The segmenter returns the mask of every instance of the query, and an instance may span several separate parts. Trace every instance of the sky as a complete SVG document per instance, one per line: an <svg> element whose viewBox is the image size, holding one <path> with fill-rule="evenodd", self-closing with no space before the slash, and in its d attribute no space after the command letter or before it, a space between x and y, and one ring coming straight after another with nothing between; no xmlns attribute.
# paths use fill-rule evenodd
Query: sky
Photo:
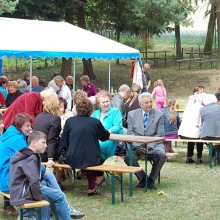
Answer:
<svg viewBox="0 0 220 220"><path fill-rule="evenodd" d="M193 13L191 16L194 22L193 21L193 26L191 27L182 27L181 30L193 31L197 31L201 32L202 31L206 31L207 29L208 24L209 16L205 17L204 16L208 6L207 2L205 3L200 3L199 6L198 10L197 10L194 15Z"/></svg>

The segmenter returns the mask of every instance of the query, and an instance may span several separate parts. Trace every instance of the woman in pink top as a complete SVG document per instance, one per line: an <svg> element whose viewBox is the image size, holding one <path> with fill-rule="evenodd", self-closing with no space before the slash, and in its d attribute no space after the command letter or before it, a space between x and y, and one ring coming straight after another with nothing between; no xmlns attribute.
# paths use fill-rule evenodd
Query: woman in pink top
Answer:
<svg viewBox="0 0 220 220"><path fill-rule="evenodd" d="M163 81L160 79L157 80L157 85L154 89L152 93L152 97L156 96L156 108L159 110L164 108L164 104L167 97L166 89L165 88L163 84Z"/></svg>

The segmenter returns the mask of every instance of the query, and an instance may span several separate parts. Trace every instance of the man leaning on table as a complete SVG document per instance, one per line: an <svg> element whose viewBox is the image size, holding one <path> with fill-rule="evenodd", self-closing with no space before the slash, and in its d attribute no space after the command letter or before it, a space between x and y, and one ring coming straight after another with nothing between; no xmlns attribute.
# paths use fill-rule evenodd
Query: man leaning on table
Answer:
<svg viewBox="0 0 220 220"><path fill-rule="evenodd" d="M136 110L134 110L128 113L128 135L148 136L157 137L164 137L164 120L163 113L153 108L152 107L152 98L150 93L144 92L138 96L139 103L141 108ZM158 178L160 170L165 162L165 148L162 142L151 143L147 144L142 144L133 142L133 166L139 166L138 160L143 156L145 152L146 146L148 150L147 152L152 155L153 159L153 163L150 175L149 176L147 185L148 189L156 190L156 185L155 187L154 181ZM143 170L135 174L139 181L137 188L141 189L145 187L146 179L146 174ZM126 155L125 160L126 164L129 165L129 155Z"/></svg>

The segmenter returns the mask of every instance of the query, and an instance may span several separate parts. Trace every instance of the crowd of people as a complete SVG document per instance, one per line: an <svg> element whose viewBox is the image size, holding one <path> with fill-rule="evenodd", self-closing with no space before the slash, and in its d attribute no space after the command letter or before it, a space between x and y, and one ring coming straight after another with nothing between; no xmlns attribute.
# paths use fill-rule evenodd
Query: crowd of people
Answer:
<svg viewBox="0 0 220 220"><path fill-rule="evenodd" d="M36 75L30 79L28 73L24 72L24 77L14 81L4 76L0 76L0 101L2 105L6 105L7 109L0 118L0 191L11 194L10 200L4 197L3 215L15 215L19 214L12 206L44 199L50 202L50 207L44 207L44 219L50 219L51 211L57 220L84 217L84 213L73 208L68 202L64 193L65 187L62 182L64 173L57 168L53 174L50 170L57 160L69 164L73 170L79 169L78 176L86 175L88 183L87 196L95 196L100 193L99 188L106 180L103 172L89 171L82 168L103 164L106 160L114 155L120 146L118 142L109 140L110 134L124 134L142 136L162 137L170 139L182 138L187 139L213 138L218 140L219 116L218 111L220 107L220 91L213 95L205 93L203 86L196 86L193 90L181 119L175 107L176 99L168 95L162 79L155 80L154 87L150 94L151 77L149 64L144 64L142 71L142 85L134 83L130 86L122 84L114 95L105 90L98 90L90 81L89 77L85 74L79 78L83 89L79 90L75 85L72 76L67 76L66 80L55 72L52 79L47 85L44 80L39 80ZM155 183L165 162L170 160L166 156L166 152L174 152L171 142L165 140L159 142L147 144L133 143L133 166L139 166L138 160L142 158L146 152L151 155L153 162L151 171L147 179L147 187L152 190L157 189ZM203 163L202 157L203 143L188 142L186 163ZM143 170L135 174L139 182L136 187L139 189L145 188L146 180L146 174ZM126 165L130 165L128 150L122 155ZM195 143L197 147L197 160L192 159ZM40 163L46 162L47 171ZM35 215L28 211L26 215ZM155 109L153 102L155 96Z"/></svg>

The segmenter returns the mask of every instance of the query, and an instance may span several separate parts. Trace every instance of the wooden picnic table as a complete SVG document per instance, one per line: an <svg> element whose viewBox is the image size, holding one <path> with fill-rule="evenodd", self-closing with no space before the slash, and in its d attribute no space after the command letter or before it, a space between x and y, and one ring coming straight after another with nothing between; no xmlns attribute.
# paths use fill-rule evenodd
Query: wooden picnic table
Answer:
<svg viewBox="0 0 220 220"><path fill-rule="evenodd" d="M182 138L174 139L165 139L166 141L181 142L187 142L206 143L209 151L209 166L211 170L212 168L212 150L214 145L217 144L215 145L220 145L220 138L219 136L219 140L211 140L211 136L210 139L180 139ZM215 160L215 164L216 166L216 162Z"/></svg>
<svg viewBox="0 0 220 220"><path fill-rule="evenodd" d="M143 54L143 58L145 58L147 62L148 59L152 59L154 62L155 67L157 62L158 65L158 60L161 59L165 61L165 67L166 65L167 57L167 53L171 52L173 52L168 50L165 50L161 51L147 51L147 53L142 51L141 53ZM157 54L158 54L160 53L164 54L164 56L159 58L158 56L157 58ZM153 54L153 58L149 58L147 54Z"/></svg>
<svg viewBox="0 0 220 220"><path fill-rule="evenodd" d="M199 51L190 51L192 52L187 52L185 53L190 55L190 59L193 59L194 55L199 55L200 58L203 58L203 55L208 55L210 60L212 54L216 52L212 51L205 52Z"/></svg>
<svg viewBox="0 0 220 220"><path fill-rule="evenodd" d="M133 146L132 142L143 143L147 144L150 143L159 142L163 141L163 137L159 137L143 136L130 135L116 134L110 134L109 140L112 140L122 142L128 142L130 145L129 155L130 165L131 167L133 164ZM145 163L146 181L145 188L147 192L147 158L148 156L146 151L145 156ZM133 187L132 174L130 174L130 196L134 195L133 194L133 190L132 189ZM146 149L147 151L147 148Z"/></svg>

